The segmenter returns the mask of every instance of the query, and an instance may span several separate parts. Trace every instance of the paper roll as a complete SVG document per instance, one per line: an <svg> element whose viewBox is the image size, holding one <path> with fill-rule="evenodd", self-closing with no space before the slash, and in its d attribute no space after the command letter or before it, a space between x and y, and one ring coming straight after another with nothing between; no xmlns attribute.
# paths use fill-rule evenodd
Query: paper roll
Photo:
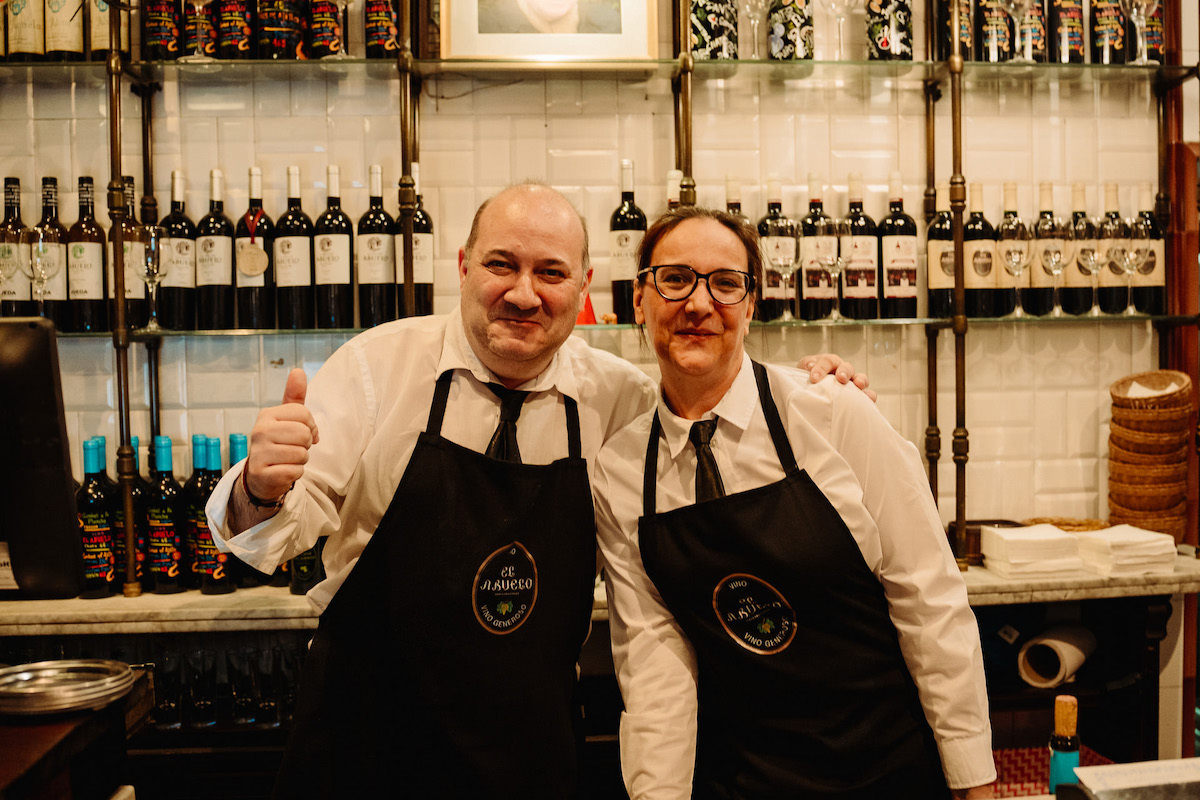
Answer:
<svg viewBox="0 0 1200 800"><path fill-rule="evenodd" d="M1026 642L1018 653L1018 671L1021 678L1030 685L1037 688L1050 688L1058 686L1070 679L1096 648L1095 635L1088 629L1081 626L1065 625L1052 628Z"/></svg>

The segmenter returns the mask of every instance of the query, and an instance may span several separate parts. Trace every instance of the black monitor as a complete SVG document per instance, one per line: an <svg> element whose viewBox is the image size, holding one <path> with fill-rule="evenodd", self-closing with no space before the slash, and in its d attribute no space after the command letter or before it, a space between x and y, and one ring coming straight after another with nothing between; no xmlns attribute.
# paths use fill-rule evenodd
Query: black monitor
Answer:
<svg viewBox="0 0 1200 800"><path fill-rule="evenodd" d="M76 597L82 590L82 545L74 496L64 412L55 328L46 318L0 318L0 542L7 545L9 567L0 566L0 592L7 597L38 598Z"/></svg>

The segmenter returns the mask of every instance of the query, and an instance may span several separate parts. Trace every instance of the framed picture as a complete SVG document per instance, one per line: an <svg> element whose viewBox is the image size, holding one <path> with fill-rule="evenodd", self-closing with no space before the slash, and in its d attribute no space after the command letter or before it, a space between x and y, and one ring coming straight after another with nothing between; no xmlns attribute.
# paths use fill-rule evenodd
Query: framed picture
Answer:
<svg viewBox="0 0 1200 800"><path fill-rule="evenodd" d="M496 59L517 61L653 59L657 57L657 0L440 0L441 54L442 59Z"/></svg>

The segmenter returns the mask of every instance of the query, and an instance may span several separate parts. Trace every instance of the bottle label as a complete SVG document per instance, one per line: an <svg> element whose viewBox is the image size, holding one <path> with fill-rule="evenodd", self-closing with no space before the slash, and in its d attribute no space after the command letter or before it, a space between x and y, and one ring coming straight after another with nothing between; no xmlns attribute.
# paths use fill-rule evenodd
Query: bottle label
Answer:
<svg viewBox="0 0 1200 800"><path fill-rule="evenodd" d="M342 53L345 39L339 5L331 0L313 0L310 5L310 17L309 39L314 53L324 55Z"/></svg>
<svg viewBox="0 0 1200 800"><path fill-rule="evenodd" d="M46 284L44 298L48 300L68 300L68 281L66 265L67 246L62 243L46 245L42 251L41 257L46 263L46 268L51 276Z"/></svg>
<svg viewBox="0 0 1200 800"><path fill-rule="evenodd" d="M638 230L613 230L609 232L610 255L610 274L612 280L635 280L637 267L636 254L645 232Z"/></svg>
<svg viewBox="0 0 1200 800"><path fill-rule="evenodd" d="M977 25L979 29L979 59L988 62L1001 62L1010 60L1013 56L1012 25L1011 19L999 4L999 0L980 0L976 10Z"/></svg>
<svg viewBox="0 0 1200 800"><path fill-rule="evenodd" d="M70 300L104 300L104 244L96 242L75 242L68 245L68 288Z"/></svg>
<svg viewBox="0 0 1200 800"><path fill-rule="evenodd" d="M303 21L298 4L292 0L261 0L258 7L260 57L276 54L280 57L294 59L305 58L303 43Z"/></svg>
<svg viewBox="0 0 1200 800"><path fill-rule="evenodd" d="M971 0L946 0L937 4L938 32L938 57L941 61L948 59L952 51L952 29L953 25L952 4L957 3L959 7L959 31L960 51L963 58L969 60L973 58L974 32L972 24L972 17Z"/></svg>
<svg viewBox="0 0 1200 800"><path fill-rule="evenodd" d="M1092 26L1092 63L1111 64L1123 64L1126 59L1125 17L1120 7L1119 0L1091 0Z"/></svg>
<svg viewBox="0 0 1200 800"><path fill-rule="evenodd" d="M233 257L233 239L227 236L200 236L196 242L196 286L231 286L233 281L232 273Z"/></svg>
<svg viewBox="0 0 1200 800"><path fill-rule="evenodd" d="M776 60L807 60L813 58L813 45L814 35L812 19L807 2L788 2L775 5L768 14L767 32L769 58Z"/></svg>
<svg viewBox="0 0 1200 800"><path fill-rule="evenodd" d="M397 31L397 21L396 12L391 0L365 0L363 8L365 43L368 48L374 48L381 47L390 53L394 53L398 48L396 41Z"/></svg>
<svg viewBox="0 0 1200 800"><path fill-rule="evenodd" d="M356 242L355 254L357 261L358 284L391 284L395 282L394 240L391 235L384 233L367 233L358 235Z"/></svg>
<svg viewBox="0 0 1200 800"><path fill-rule="evenodd" d="M832 236L805 236L800 239L801 260L802 268L801 295L803 299L837 299L837 283L833 282L821 262L835 256L838 250L838 240Z"/></svg>
<svg viewBox="0 0 1200 800"><path fill-rule="evenodd" d="M262 245L262 237L257 237L252 241L250 237L241 237L236 240L235 252L236 256L236 286L243 288L260 288L266 285L265 275L270 265L269 257Z"/></svg>
<svg viewBox="0 0 1200 800"><path fill-rule="evenodd" d="M698 59L736 59L738 55L738 13L737 4L723 0L692 0L690 17L691 47L693 56Z"/></svg>
<svg viewBox="0 0 1200 800"><path fill-rule="evenodd" d="M988 240L964 241L964 287L970 289L992 289L995 285L994 263L995 251L994 242Z"/></svg>
<svg viewBox="0 0 1200 800"><path fill-rule="evenodd" d="M62 51L83 53L83 24L82 15L78 13L80 7L78 3L67 0L45 0L45 51Z"/></svg>
<svg viewBox="0 0 1200 800"><path fill-rule="evenodd" d="M10 242L0 242L0 300L7 301L23 301L31 299L31 281L19 268L18 244ZM8 278L2 278L7 274Z"/></svg>
<svg viewBox="0 0 1200 800"><path fill-rule="evenodd" d="M871 59L888 59L911 60L913 56L911 24L912 24L912 12L910 0L866 0L866 15L868 56Z"/></svg>
<svg viewBox="0 0 1200 800"><path fill-rule="evenodd" d="M125 240L123 244L123 257L122 261L124 269L125 293L126 299L140 299L145 298L146 294L145 286L141 278L144 262L144 243ZM110 299L114 297L115 285L112 264L108 268L109 285L108 294Z"/></svg>
<svg viewBox="0 0 1200 800"><path fill-rule="evenodd" d="M415 284L433 284L433 234L413 233L413 276ZM404 284L403 265L403 234L395 236L396 268L396 284Z"/></svg>
<svg viewBox="0 0 1200 800"><path fill-rule="evenodd" d="M931 239L927 241L927 281L929 290L954 289L954 245L952 241Z"/></svg>
<svg viewBox="0 0 1200 800"><path fill-rule="evenodd" d="M92 0L90 11L90 44L93 51L107 51L109 46L109 28L108 15L110 6L107 0ZM119 14L120 37L122 51L127 49L129 41L129 19L128 12Z"/></svg>
<svg viewBox="0 0 1200 800"><path fill-rule="evenodd" d="M1042 288L1049 289L1054 286L1055 279L1049 262L1043 258L1043 253L1039 248L1035 248L1035 252L1027 269L1029 273L1029 287L1034 288Z"/></svg>
<svg viewBox="0 0 1200 800"><path fill-rule="evenodd" d="M1133 287L1160 287L1165 286L1165 241L1161 239L1149 240L1149 250L1147 258L1138 268L1133 277Z"/></svg>
<svg viewBox="0 0 1200 800"><path fill-rule="evenodd" d="M11 0L6 6L8 17L8 53L23 53L44 54L43 30L44 26L44 3L37 0Z"/></svg>
<svg viewBox="0 0 1200 800"><path fill-rule="evenodd" d="M1022 23L1020 45L1023 49L1025 57L1030 58L1038 62L1046 62L1048 49L1048 29L1044 6L1038 3L1034 3L1030 6Z"/></svg>
<svg viewBox="0 0 1200 800"><path fill-rule="evenodd" d="M243 57L249 57L252 50L252 5L246 0L218 0L215 4L215 18L218 47L225 51L232 47Z"/></svg>
<svg viewBox="0 0 1200 800"><path fill-rule="evenodd" d="M797 257L797 239L789 236L764 236L759 239L764 262L764 283L760 291L762 299L781 300L789 300L791 280L784 280L783 270L794 269Z"/></svg>
<svg viewBox="0 0 1200 800"><path fill-rule="evenodd" d="M851 253L841 277L844 298L853 299L875 299L877 295L878 253L878 237L869 235L867 236L852 236L851 241Z"/></svg>
<svg viewBox="0 0 1200 800"><path fill-rule="evenodd" d="M195 243L192 239L180 238L164 239L162 251L162 256L166 270L161 283L162 287L187 288L194 288L196 284L196 272Z"/></svg>
<svg viewBox="0 0 1200 800"><path fill-rule="evenodd" d="M881 236L882 244L884 287L884 296L889 299L912 298L917 297L917 236Z"/></svg>
<svg viewBox="0 0 1200 800"><path fill-rule="evenodd" d="M347 234L317 234L314 239L314 264L315 284L320 285L343 285L351 283L351 237Z"/></svg>
<svg viewBox="0 0 1200 800"><path fill-rule="evenodd" d="M144 0L142 7L142 48L158 48L169 53L178 55L179 47L179 5L171 0Z"/></svg>
<svg viewBox="0 0 1200 800"><path fill-rule="evenodd" d="M201 53L210 57L216 56L216 30L212 14L212 9L208 4L198 8L191 3L186 3L185 8L186 30L186 54L192 54Z"/></svg>
<svg viewBox="0 0 1200 800"><path fill-rule="evenodd" d="M180 563L182 555L179 549L173 515L174 509L169 506L151 506L147 511L149 529L148 552L149 567L152 574L176 578L180 576Z"/></svg>
<svg viewBox="0 0 1200 800"><path fill-rule="evenodd" d="M1083 0L1052 0L1056 17L1053 21L1054 26L1050 33L1057 51L1057 60L1061 63L1081 63L1084 58L1085 27L1084 18Z"/></svg>
<svg viewBox="0 0 1200 800"><path fill-rule="evenodd" d="M274 241L274 249L276 276L276 285L280 287L312 286L311 239L303 236L281 236Z"/></svg>
<svg viewBox="0 0 1200 800"><path fill-rule="evenodd" d="M84 579L88 581L98 580L113 581L115 577L112 530L108 513L102 510L82 512L78 514L82 544Z"/></svg>

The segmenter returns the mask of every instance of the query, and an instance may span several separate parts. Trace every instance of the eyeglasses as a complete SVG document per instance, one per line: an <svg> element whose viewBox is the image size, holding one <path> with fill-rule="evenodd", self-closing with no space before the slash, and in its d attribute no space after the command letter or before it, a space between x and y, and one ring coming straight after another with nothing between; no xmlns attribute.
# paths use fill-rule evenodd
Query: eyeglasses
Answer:
<svg viewBox="0 0 1200 800"><path fill-rule="evenodd" d="M701 280L707 284L708 292L714 301L723 305L734 305L743 301L755 285L754 277L749 273L732 269L718 269L706 274L699 273L689 266L668 264L651 267L639 273L639 279L647 273L651 274L655 288L662 298L668 301L683 301L692 295Z"/></svg>

